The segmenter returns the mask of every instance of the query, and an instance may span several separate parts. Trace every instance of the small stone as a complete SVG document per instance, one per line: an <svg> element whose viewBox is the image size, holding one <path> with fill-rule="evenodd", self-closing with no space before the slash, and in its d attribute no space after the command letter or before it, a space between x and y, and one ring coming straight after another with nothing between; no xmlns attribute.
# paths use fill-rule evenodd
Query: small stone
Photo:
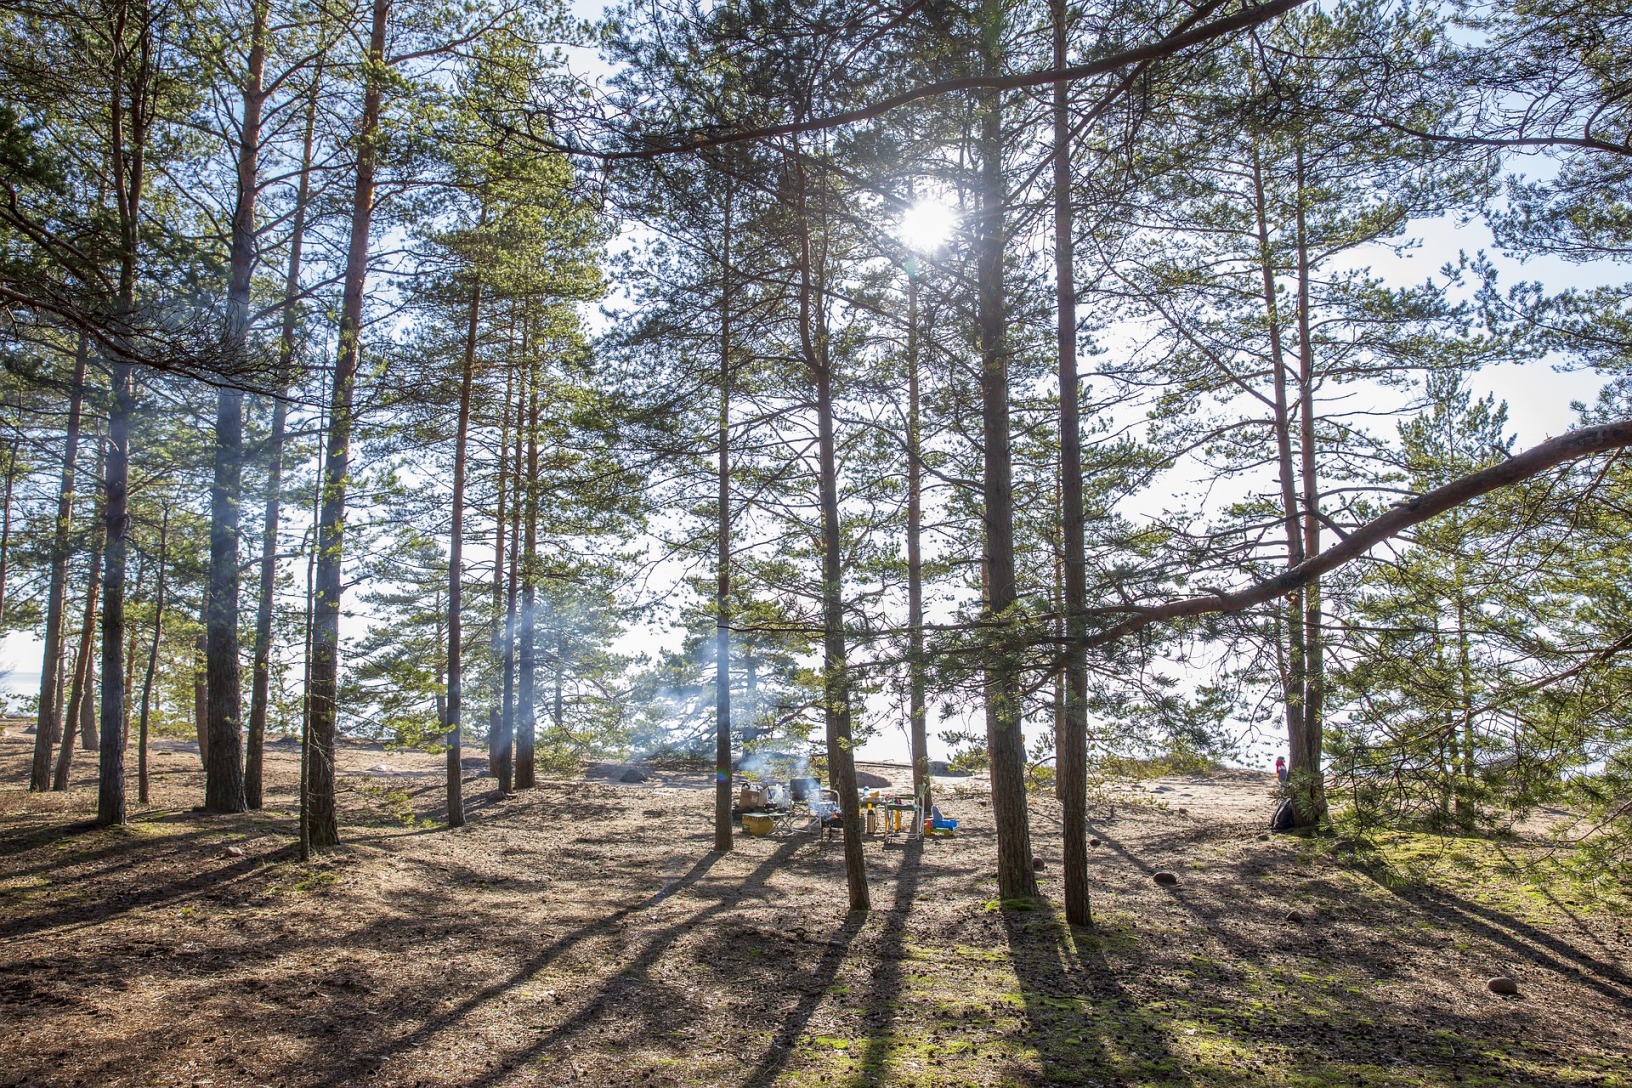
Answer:
<svg viewBox="0 0 1632 1088"><path fill-rule="evenodd" d="M234 857L243 857L245 854L244 848L237 846L227 846L224 851L227 856Z"/></svg>
<svg viewBox="0 0 1632 1088"><path fill-rule="evenodd" d="M1514 979L1504 976L1490 978L1486 985L1491 992L1502 995L1514 995L1518 993L1518 985Z"/></svg>
<svg viewBox="0 0 1632 1088"><path fill-rule="evenodd" d="M1093 837L1088 840L1088 845L1092 847L1097 847L1101 845L1101 841L1098 837Z"/></svg>
<svg viewBox="0 0 1632 1088"><path fill-rule="evenodd" d="M1272 834L1268 831L1259 833L1257 837L1259 841L1270 841L1272 838Z"/></svg>
<svg viewBox="0 0 1632 1088"><path fill-rule="evenodd" d="M1046 863L1042 858L1033 856L1032 865L1034 871L1042 871L1046 869Z"/></svg>
<svg viewBox="0 0 1632 1088"><path fill-rule="evenodd" d="M1285 916L1285 922L1292 924L1302 924L1304 920L1303 916L1298 910L1290 910Z"/></svg>
<svg viewBox="0 0 1632 1088"><path fill-rule="evenodd" d="M1187 816L1188 812L1187 808L1183 807L1179 807L1175 809L1176 814L1183 816Z"/></svg>
<svg viewBox="0 0 1632 1088"><path fill-rule="evenodd" d="M1179 879L1174 873L1166 871L1158 871L1153 874L1153 879L1158 885L1167 886L1173 886L1179 884Z"/></svg>

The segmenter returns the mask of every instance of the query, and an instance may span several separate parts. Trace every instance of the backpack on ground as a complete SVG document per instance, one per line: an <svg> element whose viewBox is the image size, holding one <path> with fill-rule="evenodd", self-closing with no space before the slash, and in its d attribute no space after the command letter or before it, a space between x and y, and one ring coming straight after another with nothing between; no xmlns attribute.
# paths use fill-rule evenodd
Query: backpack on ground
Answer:
<svg viewBox="0 0 1632 1088"><path fill-rule="evenodd" d="M1269 829L1273 832L1288 832L1295 828L1296 815L1292 800L1289 797L1281 800L1269 821Z"/></svg>

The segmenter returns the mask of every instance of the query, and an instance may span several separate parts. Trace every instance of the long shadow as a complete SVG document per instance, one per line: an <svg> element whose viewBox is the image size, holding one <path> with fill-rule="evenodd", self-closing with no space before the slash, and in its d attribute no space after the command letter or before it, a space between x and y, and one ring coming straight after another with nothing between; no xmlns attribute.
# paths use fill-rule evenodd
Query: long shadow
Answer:
<svg viewBox="0 0 1632 1088"><path fill-rule="evenodd" d="M1632 977L1619 967L1602 961L1559 939L1506 913L1468 900L1440 888L1418 886L1405 890L1389 889L1407 902L1418 905L1441 922L1454 922L1469 931L1506 948L1529 961L1575 977L1602 995L1624 1004L1632 1004Z"/></svg>
<svg viewBox="0 0 1632 1088"><path fill-rule="evenodd" d="M785 1068L799 1037L824 999L848 953L848 945L865 923L865 916L851 911L841 927L842 936L826 946L814 969L800 972L807 979L796 1006L786 1014L773 1038L771 1047L745 1076L742 1082L743 1088L768 1088Z"/></svg>
<svg viewBox="0 0 1632 1088"><path fill-rule="evenodd" d="M45 931L101 925L136 910L149 909L182 900L201 897L234 885L263 867L269 859L264 856L246 856L223 864L217 864L182 878L159 884L117 889L95 902L63 904L54 909L0 921L0 939L16 939ZM124 843L123 861L88 874L76 874L76 884L107 877L122 870L131 870L152 859L141 847L145 844L137 840ZM201 829L195 832L163 839L166 845L189 842L214 833L214 829ZM78 859L68 859L58 865L43 868L65 868Z"/></svg>
<svg viewBox="0 0 1632 1088"><path fill-rule="evenodd" d="M912 838L903 845L895 875L896 885L892 905L884 922L884 933L874 950L878 961L865 1005L864 1022L872 1026L860 1059L857 1084L873 1088L883 1082L895 1044L895 1030L889 1026L889 1012L899 1006L902 989L901 963L908 923L919 885L923 845L922 839Z"/></svg>
<svg viewBox="0 0 1632 1088"><path fill-rule="evenodd" d="M1159 1077L1164 1084L1195 1084L1180 1067L1157 1015L1128 993L1103 955L1099 936L1090 930L1070 930L1051 909L1030 912L1006 910L1001 914L1008 941L1010 964L1015 972L1031 1033L1030 1041L1043 1058L1042 1080L1055 1083L1098 1083L1130 1074L1142 1084ZM1120 1058L1113 1051L1113 1042L1126 1053ZM1137 1069L1118 1068L1137 1063Z"/></svg>
<svg viewBox="0 0 1632 1088"><path fill-rule="evenodd" d="M784 842L745 877L737 894L727 894L719 900L671 924L650 937L641 952L599 986L587 1003L566 1020L542 1033L530 1046L505 1054L492 1070L464 1083L470 1088L488 1088L511 1075L521 1066L580 1033L640 984L647 971L678 939L738 904L742 894L762 891L768 877L791 857L801 843ZM666 1002L649 1002L643 1011L653 1032L673 1027L678 1014L676 1007ZM559 942L529 965L514 981L531 976L559 955ZM662 900L654 895L638 907L621 913L625 916L637 909L645 909ZM841 948L835 959L833 971L844 956ZM658 895L671 896L676 889L665 888ZM401 1042L392 1045L395 1050L403 1049ZM588 929L603 929L599 924ZM830 955L836 950L829 945Z"/></svg>

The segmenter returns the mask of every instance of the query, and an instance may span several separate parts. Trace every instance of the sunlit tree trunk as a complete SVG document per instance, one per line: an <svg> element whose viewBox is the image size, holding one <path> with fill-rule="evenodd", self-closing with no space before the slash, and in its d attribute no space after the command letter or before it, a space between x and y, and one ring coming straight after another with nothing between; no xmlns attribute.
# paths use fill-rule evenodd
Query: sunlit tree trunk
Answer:
<svg viewBox="0 0 1632 1088"><path fill-rule="evenodd" d="M285 277L278 360L279 396L275 398L268 447L268 473L263 521L256 621L253 650L251 702L245 760L245 802L250 809L259 809L263 804L264 742L269 707L270 659L277 569L276 558L282 495L283 455L287 423L287 390L293 376L304 239L309 203L317 99L322 77L322 64L320 60L307 103L300 172L293 211L288 264Z"/></svg>
<svg viewBox="0 0 1632 1088"><path fill-rule="evenodd" d="M985 684L993 817L996 824L999 896L1003 899L1032 899L1038 894L1032 859L1025 788L1025 750L1021 726L1018 648L1014 632L998 625L1012 621L1017 592L1014 544L1006 298L1005 293L1005 196L1001 92L990 88L978 94L978 214L976 261L978 338L981 361L984 533L987 568L986 619L993 634L987 653ZM1000 74L1004 8L999 0L981 0L982 73L994 77Z"/></svg>
<svg viewBox="0 0 1632 1088"><path fill-rule="evenodd" d="M99 499L92 529L91 552L88 569L85 603L73 676L71 680L64 720L63 736L53 776L52 787L53 791L65 791L69 787L72 758L76 740L83 733L83 716L94 677L95 635L103 571L102 565L105 527L101 514L103 500ZM104 458L98 457L98 469L102 467Z"/></svg>
<svg viewBox="0 0 1632 1088"><path fill-rule="evenodd" d="M505 702L503 691L502 663L507 644L505 597L505 540L509 525L506 514L509 474L510 408L514 387L514 368L507 368L505 398L502 403L498 465L492 598L492 621L491 656L495 666L501 673L498 679L498 691L494 692L489 709L488 752L490 774L500 779L500 744L503 737Z"/></svg>
<svg viewBox="0 0 1632 1088"><path fill-rule="evenodd" d="M1320 584L1316 579L1304 589L1304 665L1305 675L1302 728L1293 749L1289 767L1299 827L1315 826L1326 817L1322 745L1324 701L1323 624ZM1312 334L1309 243L1305 218L1306 191L1303 153L1300 146L1295 155L1299 349L1299 419L1302 492L1303 555L1316 556L1321 550L1314 400L1315 373Z"/></svg>
<svg viewBox="0 0 1632 1088"><path fill-rule="evenodd" d="M1067 921L1074 926L1091 924L1091 905L1087 879L1086 798L1087 729L1086 614L1087 603L1084 509L1078 392L1073 216L1070 182L1070 132L1067 83L1056 83L1053 92L1054 159L1053 163L1057 342L1060 406L1060 505L1063 542L1063 596L1067 641L1062 720L1056 752L1056 772L1062 809L1064 897ZM1052 3L1054 66L1064 68L1067 58L1067 15L1064 0Z"/></svg>
<svg viewBox="0 0 1632 1088"><path fill-rule="evenodd" d="M45 791L51 786L53 749L63 731L62 706L60 695L64 648L65 590L67 579L70 534L85 381L88 359L88 343L82 335L76 345L57 509L53 525L49 578L44 620L44 640L39 701L30 782L31 791Z"/></svg>
<svg viewBox="0 0 1632 1088"><path fill-rule="evenodd" d="M472 283L463 356L455 442L454 475L451 508L447 621L447 679L445 712L446 742L446 787L449 827L459 827L465 824L462 791L462 585L463 516L468 435L481 305L482 284L477 280Z"/></svg>
<svg viewBox="0 0 1632 1088"><path fill-rule="evenodd" d="M816 388L822 556L823 686L829 773L832 787L838 794L842 817L849 904L851 910L864 911L870 909L851 734L851 710L842 596L843 580L841 527L839 520L836 443L834 429L831 359L826 335L824 281L813 266L811 226L806 169L796 146L793 157L798 205L796 210L799 247L799 331L802 355Z"/></svg>
<svg viewBox="0 0 1632 1088"><path fill-rule="evenodd" d="M138 799L141 804L150 804L148 756L148 744L151 701L163 629L166 586L169 509L167 504L162 510L159 542L158 565L153 634L142 690L138 730Z"/></svg>
<svg viewBox="0 0 1632 1088"><path fill-rule="evenodd" d="M335 798L334 756L339 655L339 627L346 500L364 296L374 198L376 147L384 87L385 43L390 0L373 0L361 122L356 143L357 157L350 232L342 294L338 355L331 398L326 457L322 481L322 507L318 524L316 578L313 625L307 801L310 843L319 849L339 843Z"/></svg>

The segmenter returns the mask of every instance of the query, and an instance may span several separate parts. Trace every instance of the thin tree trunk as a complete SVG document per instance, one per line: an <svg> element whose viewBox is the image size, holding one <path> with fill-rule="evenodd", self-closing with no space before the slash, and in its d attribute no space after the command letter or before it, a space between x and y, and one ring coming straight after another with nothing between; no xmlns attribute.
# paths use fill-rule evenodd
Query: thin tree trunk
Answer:
<svg viewBox="0 0 1632 1088"><path fill-rule="evenodd" d="M447 622L446 757L446 786L449 828L462 827L465 822L462 792L462 577L463 516L469 421L476 356L482 289L479 279L472 283L463 360L455 441L454 473L451 512Z"/></svg>
<svg viewBox="0 0 1632 1088"><path fill-rule="evenodd" d="M731 245L733 193L727 181L724 207L721 267L719 397L717 433L716 616L716 711L715 852L729 853L733 846L732 819L732 757L730 667L730 592L731 588L730 509L730 451L729 442L731 371Z"/></svg>
<svg viewBox="0 0 1632 1088"><path fill-rule="evenodd" d="M1053 88L1056 309L1057 313L1057 355L1060 401L1060 502L1063 543L1063 600L1068 638L1061 728L1056 751L1056 772L1062 809L1064 898L1068 924L1091 925L1091 902L1087 876L1087 720L1087 680L1085 647L1087 595L1086 590L1085 522L1078 390L1073 215L1070 187L1070 133L1067 83L1056 83ZM1055 0L1052 6L1054 64L1064 67L1067 51L1067 13L1064 0Z"/></svg>
<svg viewBox="0 0 1632 1088"><path fill-rule="evenodd" d="M803 158L796 147L793 159L797 186L799 237L799 295L801 352L817 389L819 500L821 511L824 711L830 781L839 798L842 817L849 906L852 911L870 910L851 735L851 713L842 598L843 573L839 516L831 368L824 317L826 304L813 265L806 176Z"/></svg>
<svg viewBox="0 0 1632 1088"><path fill-rule="evenodd" d="M493 574L493 623L491 643L491 655L496 667L502 663L507 643L505 625L505 539L508 528L506 511L509 459L509 408L514 389L514 368L507 368L505 397L501 414L501 428L498 458L498 481L495 517L495 548ZM489 754L489 773L499 779L500 744L503 734L504 712L503 681L501 676L500 691L492 701L489 712L488 750Z"/></svg>
<svg viewBox="0 0 1632 1088"><path fill-rule="evenodd" d="M503 729L499 783L501 792L508 793L514 789L514 742L516 734L516 633L520 575L520 538L522 518L522 474L526 445L523 434L526 428L527 372L523 366L517 370L521 379L516 401L515 460L512 474L513 486L510 532L510 556L506 594L505 643L503 658Z"/></svg>
<svg viewBox="0 0 1632 1088"><path fill-rule="evenodd" d="M539 432L539 389L542 374L529 362L530 378L526 442L527 466L525 481L525 533L520 567L521 593L522 598L519 635L519 673L517 683L517 718L515 787L519 790L536 786L535 761L536 719L536 656L535 652L538 568L537 552ZM528 358L527 316L524 310L523 357Z"/></svg>
<svg viewBox="0 0 1632 1088"><path fill-rule="evenodd" d="M318 526L316 590L313 623L309 768L307 781L310 841L317 849L336 845L339 840L335 802L334 756L345 517L356 380L374 198L377 132L380 121L384 86L385 42L390 0L373 0L363 112L357 143L357 162L350 233L338 335L339 347L331 400L327 453L322 482L323 502Z"/></svg>
<svg viewBox="0 0 1632 1088"><path fill-rule="evenodd" d="M1268 214L1262 162L1255 142L1253 149L1253 186L1261 281L1269 340L1274 403L1274 426L1288 569L1296 568L1305 558L1297 491L1297 476L1291 440L1292 416L1286 381L1287 367L1275 281L1275 264L1268 231ZM1296 754L1301 750L1306 690L1304 591L1300 589L1287 596L1285 632L1287 659L1284 704L1289 749L1289 777L1300 772L1303 767Z"/></svg>
<svg viewBox="0 0 1632 1088"><path fill-rule="evenodd" d="M998 625L1010 623L1017 596L1013 526L1012 465L1009 414L1007 315L1004 283L1005 235L1002 110L999 90L985 90L979 96L979 213L976 263L978 332L981 355L984 532L988 574L985 617L995 634L988 652L985 681L993 816L996 824L999 899L1035 899L1037 888L1032 862L1025 783L1025 749L1021 727L1018 649L1014 632ZM993 77L1001 71L1000 46L1003 16L1000 0L981 0L983 71Z"/></svg>
<svg viewBox="0 0 1632 1088"><path fill-rule="evenodd" d="M47 596L40 692L30 783L31 791L45 791L51 786L53 749L63 731L61 688L64 647L65 592L78 451L81 427L84 385L88 361L88 341L82 334L76 346L57 510L54 525Z"/></svg>
<svg viewBox="0 0 1632 1088"><path fill-rule="evenodd" d="M207 693L205 643L205 638L201 634L194 644L194 717L195 733L199 749L201 769L208 768L208 751L209 741L207 711Z"/></svg>
<svg viewBox="0 0 1632 1088"><path fill-rule="evenodd" d="M150 804L148 757L148 742L151 698L162 636L166 585L169 506L165 505L162 509L153 637L142 689L138 734L138 799L141 804Z"/></svg>
<svg viewBox="0 0 1632 1088"><path fill-rule="evenodd" d="M906 348L908 381L907 462L908 477L907 548L908 574L908 629L909 743L912 762L914 795L924 807L926 814L933 801L927 743L927 686L924 653L924 624L922 534L922 447L919 342L918 334L919 284L916 262L908 259Z"/></svg>
<svg viewBox="0 0 1632 1088"><path fill-rule="evenodd" d="M1305 681L1302 730L1289 767L1294 778L1302 771L1301 781L1294 781L1293 792L1299 827L1316 826L1327 814L1321 758L1324 702L1323 625L1320 585L1317 578L1304 588ZM1305 177L1302 147L1295 152L1297 192L1296 213L1298 280L1300 449L1303 513L1303 551L1305 556L1316 556L1321 550L1313 393L1315 382L1310 303L1310 277L1309 246L1305 218Z"/></svg>
<svg viewBox="0 0 1632 1088"><path fill-rule="evenodd" d="M76 740L82 732L82 717L93 678L92 662L95 654L95 635L99 595L101 588L104 528L100 518L93 523L90 560L88 570L85 603L79 641L64 720L63 737L52 781L52 790L60 792L69 788L72 756Z"/></svg>
<svg viewBox="0 0 1632 1088"><path fill-rule="evenodd" d="M8 447L6 465L6 480L3 521L0 525L0 629L3 629L12 516L12 507L16 470L17 453L21 439L21 434L14 436Z"/></svg>
<svg viewBox="0 0 1632 1088"><path fill-rule="evenodd" d="M291 228L289 260L285 279L278 361L279 394L274 400L268 455L268 466L253 651L251 704L245 758L245 804L252 810L263 806L264 747L269 705L270 661L276 576L276 550L281 512L283 456L287 423L287 391L293 376L304 239L310 196L310 179L313 157L317 100L324 64L320 57L308 99L300 169Z"/></svg>

